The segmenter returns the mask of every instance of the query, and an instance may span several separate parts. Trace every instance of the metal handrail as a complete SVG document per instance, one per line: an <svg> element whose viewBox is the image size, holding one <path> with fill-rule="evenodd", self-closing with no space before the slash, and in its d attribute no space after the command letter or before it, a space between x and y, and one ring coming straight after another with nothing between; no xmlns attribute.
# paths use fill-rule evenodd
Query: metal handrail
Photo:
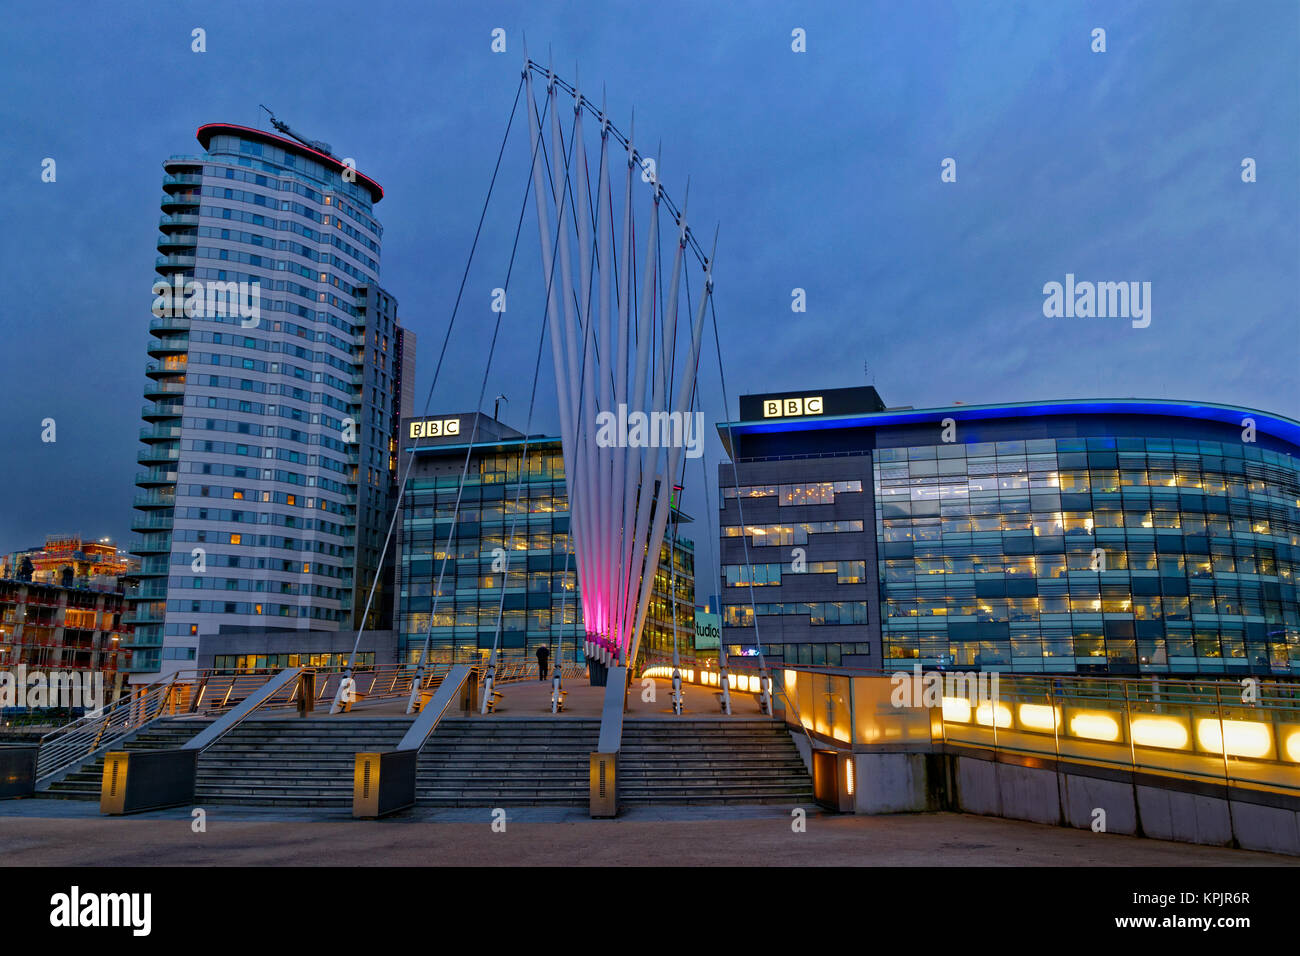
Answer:
<svg viewBox="0 0 1300 956"><path fill-rule="evenodd" d="M498 660L494 673L494 684L523 682L537 677L537 662L525 659L509 659L504 661ZM562 678L579 679L587 675L587 666L585 662L569 661L560 663ZM485 671L480 676L480 682L485 679Z"/></svg>
<svg viewBox="0 0 1300 956"><path fill-rule="evenodd" d="M770 667L769 679L774 690L785 702L787 709L794 714L795 722L804 733L811 752L815 745L796 704L787 693L783 680L779 682L775 680L775 668ZM750 677L757 676L761 679L762 671L757 657L728 657L727 666L728 671L753 671L745 675ZM685 668L693 676L701 670L721 670L720 664L716 661L691 657L684 658L679 655L678 670ZM651 667L674 667L672 658L656 654L642 656L641 673ZM715 685L694 679L687 682L710 687ZM755 693L751 691L740 691L744 693ZM684 673L683 680L688 680Z"/></svg>
<svg viewBox="0 0 1300 956"><path fill-rule="evenodd" d="M86 760L156 720L167 716L218 717L235 709L282 671L268 668L233 671L225 668L180 669L115 701L100 712L77 719L40 737L37 772L38 783ZM358 701L373 703L410 697L418 670L414 665L402 663L356 670L352 674ZM319 705L333 698L346 672L342 670L318 671L313 704ZM296 708L302 684L296 680L258 705L263 711ZM535 662L522 660L499 663L497 683L522 681L531 675ZM433 663L425 668L421 690L435 689L453 665ZM563 676L576 679L586 675L586 664L566 661L561 665Z"/></svg>
<svg viewBox="0 0 1300 956"><path fill-rule="evenodd" d="M396 747L397 751L420 751L468 680L474 680L472 665L454 665L440 682L437 692L416 718L410 728Z"/></svg>
<svg viewBox="0 0 1300 956"><path fill-rule="evenodd" d="M286 698L288 702L295 702L302 687L302 677L310 668L297 667L284 669L242 700L184 744L180 749L204 751L258 709L280 697Z"/></svg>
<svg viewBox="0 0 1300 956"><path fill-rule="evenodd" d="M38 743L37 776L38 784L121 739L125 735L141 728L161 716L169 709L175 710L176 673L167 678L151 684L140 694L120 698L97 714L85 716L42 736Z"/></svg>
<svg viewBox="0 0 1300 956"><path fill-rule="evenodd" d="M38 756L38 782L53 776L93 756L163 716L219 716L239 706L249 695L258 691L278 672L273 669L231 670L207 668L178 670L119 699L96 714L83 716L40 737ZM387 665L357 674L363 692L376 701L409 694L412 678L401 679L403 670L413 675L415 670L401 665ZM298 683L291 690L263 703L265 710L297 707ZM318 700L326 697L342 672L326 672L324 680L318 681ZM441 676L436 668L428 671L428 683Z"/></svg>
<svg viewBox="0 0 1300 956"><path fill-rule="evenodd" d="M368 669L355 669L351 675L354 682L353 689L357 699L353 706L363 706L367 702L371 703L409 697L420 669L414 664L401 663L376 666ZM348 676L346 670L329 672L323 680L317 680L315 700L317 704L330 701L336 696L340 681ZM436 687L453 665L443 663L428 664L423 673L421 689L426 690Z"/></svg>
<svg viewBox="0 0 1300 956"><path fill-rule="evenodd" d="M609 667L606 688L603 701L601 722L596 752L603 754L618 754L620 750L626 704L626 695L628 688L628 672L626 667Z"/></svg>

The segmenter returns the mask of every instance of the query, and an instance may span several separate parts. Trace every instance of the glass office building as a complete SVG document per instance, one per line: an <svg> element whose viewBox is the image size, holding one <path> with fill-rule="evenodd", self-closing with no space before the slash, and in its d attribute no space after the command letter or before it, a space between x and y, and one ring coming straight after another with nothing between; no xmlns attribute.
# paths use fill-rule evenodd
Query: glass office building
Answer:
<svg viewBox="0 0 1300 956"><path fill-rule="evenodd" d="M492 647L500 615L499 655L533 659L539 645L562 654L564 660L582 660L585 634L577 588L577 570L569 537L569 512L560 439L551 436L526 436L485 414L464 413L405 421L404 455L415 455L403 499L399 551L397 628L400 659L417 662L427 640L434 661L475 661L486 657ZM675 606L682 647L689 648L694 640L694 545L679 534L676 543L676 572L668 567L669 543L663 546L642 642L643 650L671 648L672 622L668 607ZM676 578L676 601L670 600L670 577ZM520 468L526 443L527 463L521 485Z"/></svg>
<svg viewBox="0 0 1300 956"><path fill-rule="evenodd" d="M244 635L258 654L337 651L321 637L356 627L376 572L395 493L396 428L413 369L415 340L398 324L396 301L378 285L382 229L372 210L383 194L378 184L322 149L263 131L227 124L207 124L197 131L203 154L165 160L162 206L144 405L133 552L141 557L140 584L131 595L132 670L143 675L196 665L204 654L244 654ZM391 585L373 606L368 628L390 627Z"/></svg>
<svg viewBox="0 0 1300 956"><path fill-rule="evenodd" d="M857 389L814 392L816 411L789 415L773 403L806 396L750 396L741 408L746 421L718 426L729 449L734 441L739 483L729 464L721 467L724 641L734 646L753 643L756 609L759 642L783 660L840 662L889 669L902 664L1016 671L1112 674L1289 675L1300 673L1300 613L1295 574L1300 562L1300 423L1264 412L1205 404L1128 400L893 410ZM792 570L791 548L806 548L803 572Z"/></svg>

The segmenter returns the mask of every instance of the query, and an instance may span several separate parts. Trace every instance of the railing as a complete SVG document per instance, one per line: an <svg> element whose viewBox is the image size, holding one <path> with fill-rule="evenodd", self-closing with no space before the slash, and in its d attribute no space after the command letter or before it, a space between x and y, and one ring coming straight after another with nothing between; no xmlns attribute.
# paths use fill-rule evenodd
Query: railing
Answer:
<svg viewBox="0 0 1300 956"><path fill-rule="evenodd" d="M883 746L968 747L1226 786L1300 796L1300 684L1262 680L1249 684L1162 678L1130 679L902 670L891 674L857 669L791 667L780 667L774 675L798 711L787 711L786 723L799 724L831 746L851 750Z"/></svg>
<svg viewBox="0 0 1300 956"><path fill-rule="evenodd" d="M440 680L438 688L415 718L407 732L394 750L382 752L361 752L354 756L353 816L363 818L377 818L413 806L416 798L416 766L419 752L442 718L457 701L466 712L472 711L475 682L474 665L460 664L451 667Z"/></svg>
<svg viewBox="0 0 1300 956"><path fill-rule="evenodd" d="M729 690L758 695L762 693L762 677L757 656L738 656L729 656L727 664ZM679 656L678 670L683 682L709 687L721 687L721 668L716 660ZM778 698L783 701L786 714L796 716L794 724L803 728L810 750L815 746L805 724L799 716L797 702L786 693L782 682L775 679L774 669L769 665L769 675L772 679L771 690L773 712L777 707ZM674 668L671 658L657 654L642 655L640 676L671 680Z"/></svg>
<svg viewBox="0 0 1300 956"><path fill-rule="evenodd" d="M82 762L160 717L176 716L215 717L230 712L264 687L280 670L260 669L237 672L213 669L180 670L117 700L97 714L85 716L41 737L37 776L43 780ZM359 705L409 697L417 670L410 665L385 665L353 673ZM340 671L318 671L313 698L313 710L326 709L344 674ZM278 710L298 708L301 682L292 682L263 701L259 709ZM425 670L423 689L435 688L446 673L449 665L432 665Z"/></svg>
<svg viewBox="0 0 1300 956"><path fill-rule="evenodd" d="M229 708L217 719L184 744L180 749L201 752L209 747L258 709L280 705L296 704L304 686L304 675L311 669L300 667L292 667L281 670L269 680L264 680L236 705Z"/></svg>
<svg viewBox="0 0 1300 956"><path fill-rule="evenodd" d="M40 738L37 765L38 784L80 762L161 716L175 712L176 674L148 686L140 694L121 698L97 714L83 717Z"/></svg>
<svg viewBox="0 0 1300 956"><path fill-rule="evenodd" d="M628 669L624 667L610 667L607 676L597 748L589 756L589 812L592 817L615 817L618 811L618 767L628 687Z"/></svg>
<svg viewBox="0 0 1300 956"><path fill-rule="evenodd" d="M494 684L513 683L539 678L537 661L533 660L512 658L498 661L495 666ZM562 679L580 679L587 676L587 665L583 662L569 661L560 663ZM486 671L483 667L480 682L484 679ZM549 672L552 665L548 665ZM551 676L548 672L547 679Z"/></svg>
<svg viewBox="0 0 1300 956"><path fill-rule="evenodd" d="M417 672L416 665L406 664L381 665L367 670L358 669L353 671L354 690L358 700L354 707L381 701L410 698ZM332 671L317 681L316 703L320 704L332 701L337 694L339 683L346 675L344 671ZM435 689L451 667L446 664L430 664L426 666L421 690Z"/></svg>

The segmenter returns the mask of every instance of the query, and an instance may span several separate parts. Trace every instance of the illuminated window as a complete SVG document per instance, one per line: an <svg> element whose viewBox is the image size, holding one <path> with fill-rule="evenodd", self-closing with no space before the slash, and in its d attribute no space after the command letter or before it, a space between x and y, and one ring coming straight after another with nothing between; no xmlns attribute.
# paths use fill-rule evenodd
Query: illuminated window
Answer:
<svg viewBox="0 0 1300 956"><path fill-rule="evenodd" d="M238 534L231 534L230 539L231 544L237 545L242 543L242 535Z"/></svg>
<svg viewBox="0 0 1300 956"><path fill-rule="evenodd" d="M232 497L235 499L243 499L244 495L243 491L239 490L234 490L232 493Z"/></svg>

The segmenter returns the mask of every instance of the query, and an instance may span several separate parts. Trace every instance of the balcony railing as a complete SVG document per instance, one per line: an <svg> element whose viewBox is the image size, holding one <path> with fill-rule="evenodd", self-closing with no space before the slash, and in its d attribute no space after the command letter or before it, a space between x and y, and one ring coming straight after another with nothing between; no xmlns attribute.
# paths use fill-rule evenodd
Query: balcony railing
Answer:
<svg viewBox="0 0 1300 956"><path fill-rule="evenodd" d="M137 461L142 464L146 464L154 462L165 462L178 460L179 456L179 449L164 449L156 447L144 449L138 453Z"/></svg>
<svg viewBox="0 0 1300 956"><path fill-rule="evenodd" d="M135 477L135 485L157 485L174 484L177 479L177 472L156 469L143 472L138 472Z"/></svg>
<svg viewBox="0 0 1300 956"><path fill-rule="evenodd" d="M170 537L166 535L151 535L138 539L132 539L127 547L130 554L157 554L170 552Z"/></svg>
<svg viewBox="0 0 1300 956"><path fill-rule="evenodd" d="M133 507L137 508L156 507L173 507L175 504L175 498L174 494L163 494L154 492L135 495L133 499Z"/></svg>
<svg viewBox="0 0 1300 956"><path fill-rule="evenodd" d="M178 214L174 215L166 215L160 218L159 227L170 227L177 226L182 227L193 226L197 226L199 222L199 216L190 214Z"/></svg>
<svg viewBox="0 0 1300 956"><path fill-rule="evenodd" d="M164 623L165 611L150 609L143 605L139 605L123 616L121 621L125 625L157 624Z"/></svg>
<svg viewBox="0 0 1300 956"><path fill-rule="evenodd" d="M190 327L190 318L183 316L161 316L150 321L149 328L152 332L156 330L163 331L173 330L176 331L188 331Z"/></svg>
<svg viewBox="0 0 1300 956"><path fill-rule="evenodd" d="M150 403L142 406L141 417L145 419L181 418L183 405L175 404ZM156 384L149 387L157 388Z"/></svg>
<svg viewBox="0 0 1300 956"><path fill-rule="evenodd" d="M147 347L147 351L152 355L159 357L189 352L189 341L187 335L163 337L150 342Z"/></svg>
<svg viewBox="0 0 1300 956"><path fill-rule="evenodd" d="M139 430L139 437L141 441L156 441L180 438L181 428L178 426L155 426L153 427L144 427Z"/></svg>
<svg viewBox="0 0 1300 956"><path fill-rule="evenodd" d="M133 518L131 522L132 529L137 531L170 530L173 526L174 520L171 515L142 514Z"/></svg>
<svg viewBox="0 0 1300 956"><path fill-rule="evenodd" d="M194 233L175 233L159 236L156 245L160 248L168 246L197 246L197 235Z"/></svg>

